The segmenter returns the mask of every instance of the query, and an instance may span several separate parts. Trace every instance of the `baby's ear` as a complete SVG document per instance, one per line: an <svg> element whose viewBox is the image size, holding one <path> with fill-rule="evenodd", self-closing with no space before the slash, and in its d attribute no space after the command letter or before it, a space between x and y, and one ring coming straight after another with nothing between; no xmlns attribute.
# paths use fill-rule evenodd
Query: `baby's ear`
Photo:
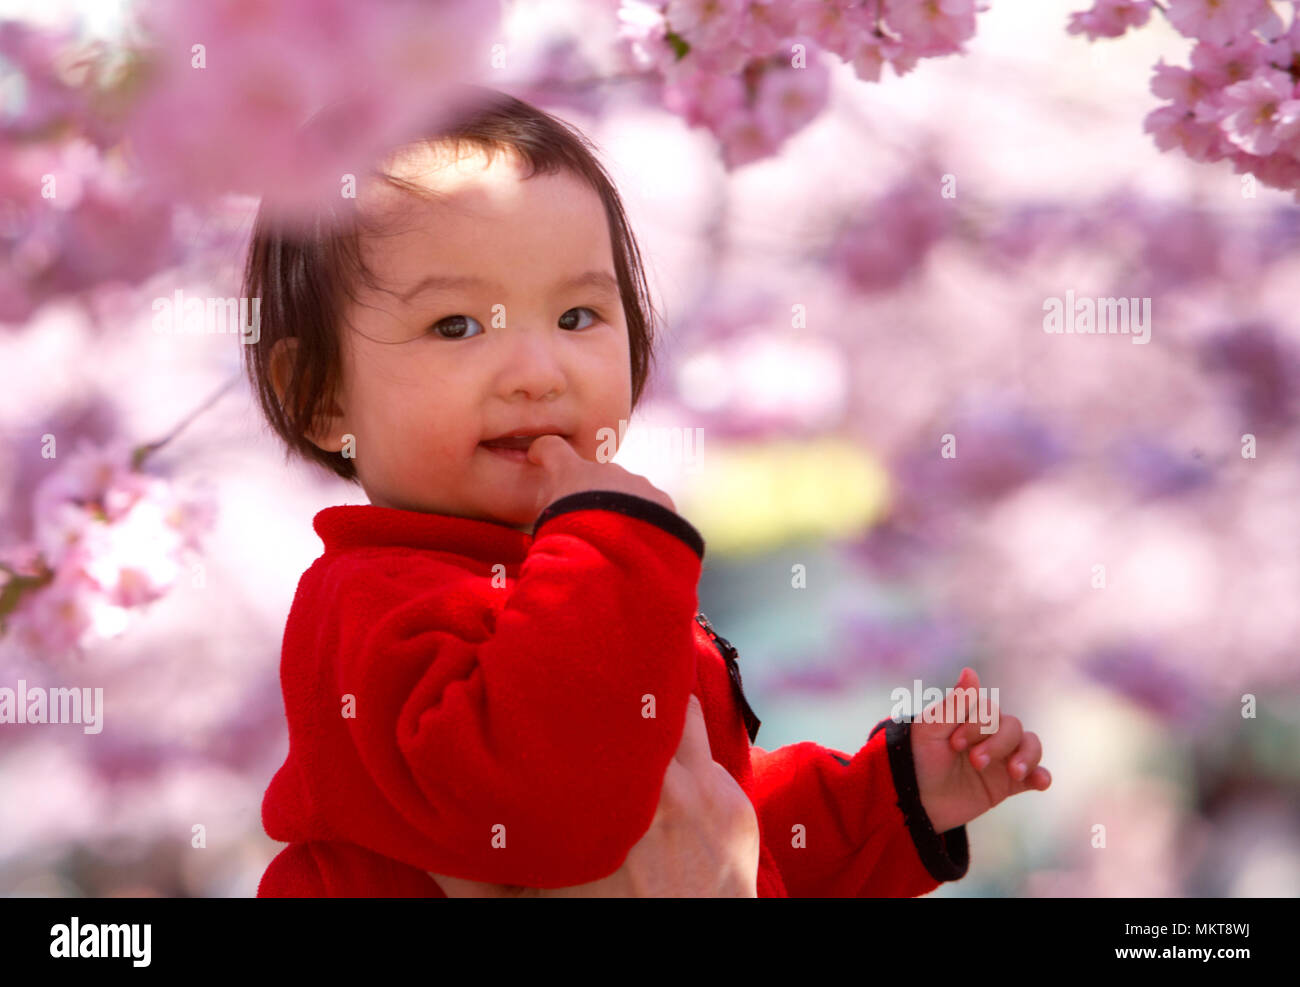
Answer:
<svg viewBox="0 0 1300 987"><path fill-rule="evenodd" d="M342 436L345 431L341 421L342 414L333 395L321 402L312 425L304 434L307 439L324 451L340 452L343 444ZM269 358L271 382L281 406L285 407L285 398L298 345L297 338L287 337L277 341L273 346Z"/></svg>
<svg viewBox="0 0 1300 987"><path fill-rule="evenodd" d="M274 344L269 355L269 368L271 383L280 406L284 408L285 394L298 341L296 338L282 338Z"/></svg>

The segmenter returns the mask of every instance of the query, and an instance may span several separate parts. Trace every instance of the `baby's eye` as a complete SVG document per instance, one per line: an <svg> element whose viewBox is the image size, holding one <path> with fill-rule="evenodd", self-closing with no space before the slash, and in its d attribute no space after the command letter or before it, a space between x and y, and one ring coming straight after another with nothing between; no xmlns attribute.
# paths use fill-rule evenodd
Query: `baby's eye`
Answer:
<svg viewBox="0 0 1300 987"><path fill-rule="evenodd" d="M457 314L445 318L433 324L431 331L437 332L440 337L450 339L468 338L476 333L467 333L463 324L467 322L482 326L472 317ZM446 333L441 330L446 326L452 330L451 334Z"/></svg>
<svg viewBox="0 0 1300 987"><path fill-rule="evenodd" d="M571 313L582 312L586 312L595 317L590 324L594 324L599 318L599 314L592 309L584 307L575 307L565 312L560 318L560 322L563 328L569 329L578 328L587 328L587 326L574 326L566 323Z"/></svg>

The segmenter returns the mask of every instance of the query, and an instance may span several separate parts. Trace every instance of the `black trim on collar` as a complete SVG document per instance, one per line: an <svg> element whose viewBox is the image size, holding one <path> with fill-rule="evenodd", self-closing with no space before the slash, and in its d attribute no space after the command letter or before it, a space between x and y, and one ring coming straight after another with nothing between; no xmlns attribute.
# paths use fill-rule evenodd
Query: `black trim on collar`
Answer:
<svg viewBox="0 0 1300 987"><path fill-rule="evenodd" d="M649 522L681 539L702 559L706 545L701 535L685 518L656 502L640 496L621 491L605 490L586 490L561 497L545 508L534 523L533 536L550 519L567 512L595 508L610 510Z"/></svg>
<svg viewBox="0 0 1300 987"><path fill-rule="evenodd" d="M869 734L869 738L881 729L885 728L888 759L898 798L896 803L901 811L920 858L930 875L937 881L957 880L966 875L969 865L969 849L965 824L937 834L920 800L910 738L911 719L896 720L889 718L878 723Z"/></svg>

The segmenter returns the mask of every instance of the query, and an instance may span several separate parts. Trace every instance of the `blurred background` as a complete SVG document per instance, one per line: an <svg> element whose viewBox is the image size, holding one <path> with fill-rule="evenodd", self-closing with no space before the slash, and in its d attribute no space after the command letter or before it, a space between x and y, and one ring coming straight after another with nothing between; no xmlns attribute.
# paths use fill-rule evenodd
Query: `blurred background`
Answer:
<svg viewBox="0 0 1300 987"><path fill-rule="evenodd" d="M630 440L615 461L664 488L707 540L700 607L736 647L764 749L808 739L850 753L892 709L894 689L951 687L966 664L1042 742L1052 788L1015 797L970 824L971 870L935 896L1295 896L1300 889L1300 218L1289 146L1222 127L1239 158L1151 132L1156 64L1187 66L1194 45L1223 39L1129 0L1098 4L1097 18L1153 15L1113 38L1066 29L1088 0L997 1L929 23L905 0L888 5L888 44L847 4L760 5L679 3L340 3L1 3L0 338L0 688L103 688L102 725L0 723L0 894L34 896L250 896L279 845L261 831L261 796L288 749L278 670L281 634L298 578L321 550L311 517L327 505L366 502L361 489L284 455L263 424L241 373L238 336L159 332L156 299L234 295L259 189L291 188L308 166L290 138L308 111L363 76L387 94L347 149L367 151L436 108L440 84L468 78L529 100L591 135L624 198L664 320L657 369L628 438L665 429L700 437L693 457ZM1077 297L1150 298L1150 337L1045 333L1045 301ZM1200 64L1208 91L1250 76ZM804 39L807 65L790 70L788 42ZM1271 4L1287 28L1295 7Z"/></svg>

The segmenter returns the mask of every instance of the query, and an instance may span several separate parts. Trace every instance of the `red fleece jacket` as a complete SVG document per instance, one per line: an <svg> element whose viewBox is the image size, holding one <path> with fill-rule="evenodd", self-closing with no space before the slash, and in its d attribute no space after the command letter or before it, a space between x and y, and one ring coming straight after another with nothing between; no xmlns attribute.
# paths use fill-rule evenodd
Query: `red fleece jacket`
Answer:
<svg viewBox="0 0 1300 987"><path fill-rule="evenodd" d="M700 697L712 756L730 772L755 805L761 831L758 896L917 896L965 875L969 862L965 827L935 834L918 800L907 721L882 720L853 757L806 741L767 751L751 744L759 724L744 698L734 650L714 633L696 606L705 542L683 517L652 501L622 492L588 491L561 498L540 514L531 534L484 521L365 505L324 508L313 521L326 549L300 579L284 633L281 678L289 729L289 752L263 797L263 824L270 838L290 844L269 863L257 896L444 897L429 871L480 881L545 888L582 884L613 873L652 823L667 766L679 745L691 692Z"/></svg>

